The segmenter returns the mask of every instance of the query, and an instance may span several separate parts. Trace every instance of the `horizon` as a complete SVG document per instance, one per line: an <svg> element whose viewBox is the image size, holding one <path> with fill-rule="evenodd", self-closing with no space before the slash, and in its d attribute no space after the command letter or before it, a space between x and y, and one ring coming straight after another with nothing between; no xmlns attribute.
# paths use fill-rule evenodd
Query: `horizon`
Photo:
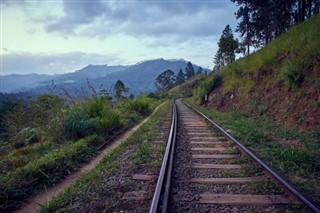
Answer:
<svg viewBox="0 0 320 213"><path fill-rule="evenodd" d="M34 73L36 72L30 73L22 73L18 74L14 73L4 75L0 73L0 76L4 77L14 75L22 76L23 75L47 75L54 76L67 74L72 73L74 73L83 69L90 66L105 66L105 65L109 67L123 66L128 67L141 64L145 62L155 61L157 60L174 61L179 61L190 62L184 59L172 59L158 58L154 58L156 59L151 59L145 60L130 64L118 64L114 65L110 64L88 64L78 69L72 71L68 71L64 73ZM193 65L199 66L203 68L204 69L210 70L209 68L193 63L190 61Z"/></svg>
<svg viewBox="0 0 320 213"><path fill-rule="evenodd" d="M159 58L181 58L205 68L213 67L213 58L217 48L217 43L225 26L229 24L234 31L237 23L234 13L237 9L236 4L229 1L214 0L210 1L158 1L154 2L142 1L127 1L123 2L107 1L71 1L67 0L55 1L11 1L5 0L0 2L1 10L1 75L36 73L37 74L62 74L76 71L90 64L107 64L111 66L136 64L136 62Z"/></svg>

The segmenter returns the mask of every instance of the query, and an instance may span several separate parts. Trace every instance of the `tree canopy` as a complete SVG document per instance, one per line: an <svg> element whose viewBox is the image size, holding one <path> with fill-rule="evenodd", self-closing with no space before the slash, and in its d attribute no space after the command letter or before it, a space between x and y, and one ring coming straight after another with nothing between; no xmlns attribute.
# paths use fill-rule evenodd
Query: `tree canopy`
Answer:
<svg viewBox="0 0 320 213"><path fill-rule="evenodd" d="M218 43L218 50L214 58L215 69L219 69L222 67L235 61L235 55L236 51L238 48L238 40L234 38L232 30L230 26L231 25L227 25L223 31Z"/></svg>
<svg viewBox="0 0 320 213"><path fill-rule="evenodd" d="M173 71L169 69L166 70L157 76L154 83L158 90L161 91L165 91L171 88L174 84L176 80L175 75Z"/></svg>
<svg viewBox="0 0 320 213"><path fill-rule="evenodd" d="M176 84L180 84L184 82L185 80L185 76L182 70L183 69L180 69L177 75L176 80Z"/></svg>
<svg viewBox="0 0 320 213"><path fill-rule="evenodd" d="M239 6L238 10L235 14L237 19L241 19L235 31L239 32L242 39L240 43L241 47L245 49L245 54L250 54L250 46L256 48L269 43L271 41L285 32L294 25L301 22L310 17L319 13L320 1L318 0L263 0L265 1L257 0L230 0Z"/></svg>
<svg viewBox="0 0 320 213"><path fill-rule="evenodd" d="M114 87L115 95L118 100L121 96L122 98L122 94L128 92L129 90L129 88L125 87L124 83L120 80L119 80L115 83Z"/></svg>
<svg viewBox="0 0 320 213"><path fill-rule="evenodd" d="M187 68L186 66L185 71L186 79L188 79L193 76L195 76L195 72L193 66L191 62L188 62L187 64Z"/></svg>

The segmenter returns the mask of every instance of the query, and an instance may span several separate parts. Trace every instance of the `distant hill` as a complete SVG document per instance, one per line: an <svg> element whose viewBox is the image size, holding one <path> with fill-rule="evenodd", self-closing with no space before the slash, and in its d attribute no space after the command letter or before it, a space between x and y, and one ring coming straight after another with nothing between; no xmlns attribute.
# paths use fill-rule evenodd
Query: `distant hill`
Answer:
<svg viewBox="0 0 320 213"><path fill-rule="evenodd" d="M269 116L276 120L283 122L285 126L299 125L304 130L319 129L320 123L320 33L320 14L293 28L260 50L227 66L220 73L212 74L202 81L197 88L193 92L196 100L203 104L205 94L209 94L207 105L221 111L226 111L233 110L256 115L264 115Z"/></svg>
<svg viewBox="0 0 320 213"><path fill-rule="evenodd" d="M70 96L87 96L92 92L92 88L97 91L104 89L107 90L112 90L112 86L117 80L121 80L129 89L128 93L137 94L145 92L154 91L155 89L154 83L155 79L159 74L167 69L171 69L177 74L180 69L184 71L188 62L184 60L174 60L156 59L140 62L134 65L125 66L89 65L75 72L52 76L48 75L39 75L35 74L25 75L17 75L1 76L2 80L2 93L13 93L22 92L24 96L34 96L45 93L63 94L67 92ZM199 66L193 65L196 72L198 70Z"/></svg>

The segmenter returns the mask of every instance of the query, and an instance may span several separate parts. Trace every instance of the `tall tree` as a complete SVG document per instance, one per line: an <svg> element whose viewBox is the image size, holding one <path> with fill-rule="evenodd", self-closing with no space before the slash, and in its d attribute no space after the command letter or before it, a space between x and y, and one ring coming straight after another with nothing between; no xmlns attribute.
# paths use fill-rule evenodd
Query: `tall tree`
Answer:
<svg viewBox="0 0 320 213"><path fill-rule="evenodd" d="M176 80L176 84L180 84L184 82L185 80L185 76L182 70L183 69L180 69L177 75Z"/></svg>
<svg viewBox="0 0 320 213"><path fill-rule="evenodd" d="M161 91L165 91L171 88L174 84L176 79L175 80L175 75L173 71L169 69L167 69L167 70L158 75L154 83L158 90Z"/></svg>
<svg viewBox="0 0 320 213"><path fill-rule="evenodd" d="M186 66L185 71L186 79L188 79L196 74L195 73L193 66L191 62L188 62L187 64L187 68Z"/></svg>
<svg viewBox="0 0 320 213"><path fill-rule="evenodd" d="M129 88L125 87L124 83L120 80L119 80L115 83L114 88L115 94L117 99L121 98L123 93L125 93L129 91Z"/></svg>
<svg viewBox="0 0 320 213"><path fill-rule="evenodd" d="M219 48L214 58L215 68L217 70L221 69L222 67L235 61L235 54L238 49L239 44L237 39L234 39L232 31L230 25L227 25L223 31L218 43Z"/></svg>
<svg viewBox="0 0 320 213"><path fill-rule="evenodd" d="M215 64L214 69L214 71L218 71L222 69L225 66L223 58L223 55L220 49L219 48L214 57L213 63Z"/></svg>
<svg viewBox="0 0 320 213"><path fill-rule="evenodd" d="M242 39L240 44L247 49L247 53L249 53L250 46L259 47L260 45L267 44L275 38L286 32L289 28L298 23L303 21L308 18L319 13L320 0L230 0L239 6L238 10L235 14L237 19L241 19L235 31L239 32Z"/></svg>

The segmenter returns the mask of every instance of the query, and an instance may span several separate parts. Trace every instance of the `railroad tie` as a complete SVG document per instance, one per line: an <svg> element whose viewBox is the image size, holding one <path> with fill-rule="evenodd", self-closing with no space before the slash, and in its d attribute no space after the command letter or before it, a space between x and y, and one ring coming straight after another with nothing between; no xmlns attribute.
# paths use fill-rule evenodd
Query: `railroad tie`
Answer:
<svg viewBox="0 0 320 213"><path fill-rule="evenodd" d="M200 194L200 198L198 202L204 204L211 204L242 205L266 206L270 205L279 204L287 204L298 203L288 198L286 195L258 195L236 194L217 194L203 193L205 194Z"/></svg>
<svg viewBox="0 0 320 213"><path fill-rule="evenodd" d="M268 180L267 178L262 176L263 177L246 177L228 178L193 178L185 180L185 182L191 183L206 184L240 184L254 182L265 182Z"/></svg>

